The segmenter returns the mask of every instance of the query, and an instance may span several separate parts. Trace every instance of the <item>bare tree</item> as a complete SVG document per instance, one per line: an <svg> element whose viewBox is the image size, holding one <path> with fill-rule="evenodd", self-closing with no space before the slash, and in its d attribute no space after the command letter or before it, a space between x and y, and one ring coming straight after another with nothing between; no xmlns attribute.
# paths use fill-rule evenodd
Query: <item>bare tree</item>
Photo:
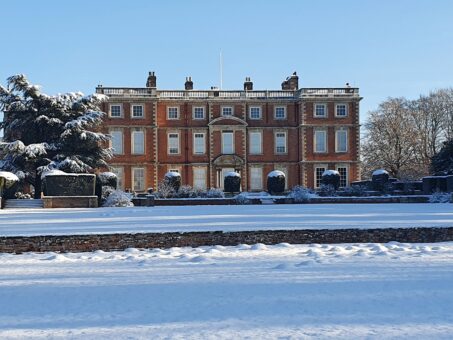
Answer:
<svg viewBox="0 0 453 340"><path fill-rule="evenodd" d="M411 178L420 176L420 161L417 156L417 148L418 144L416 132L417 128L411 112L411 103L404 98L390 98L380 104L377 110L370 113L368 121L365 125L367 131L363 145L362 156L367 169L385 168L393 177L400 178Z"/></svg>

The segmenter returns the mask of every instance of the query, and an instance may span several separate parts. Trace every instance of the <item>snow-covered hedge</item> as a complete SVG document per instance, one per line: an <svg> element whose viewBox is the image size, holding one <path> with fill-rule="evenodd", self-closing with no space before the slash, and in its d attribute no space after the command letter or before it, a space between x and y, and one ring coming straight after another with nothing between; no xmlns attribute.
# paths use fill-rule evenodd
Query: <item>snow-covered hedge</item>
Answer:
<svg viewBox="0 0 453 340"><path fill-rule="evenodd" d="M164 181L164 182L159 183L157 192L154 193L157 198L223 198L225 194L221 190L216 188L212 188L208 190L205 190L194 188L188 185L184 185L180 187L178 191L175 191L171 185Z"/></svg>
<svg viewBox="0 0 453 340"><path fill-rule="evenodd" d="M130 207L134 206L131 200L131 194L123 192L124 191L119 190L115 190L111 192L110 193L103 204L104 207Z"/></svg>
<svg viewBox="0 0 453 340"><path fill-rule="evenodd" d="M453 195L452 193L436 192L432 194L429 201L431 203L448 203L453 202Z"/></svg>
<svg viewBox="0 0 453 340"><path fill-rule="evenodd" d="M325 170L322 175L321 180L321 184L325 186L329 186L333 187L334 191L338 189L340 185L340 175L338 171L334 170Z"/></svg>
<svg viewBox="0 0 453 340"><path fill-rule="evenodd" d="M311 199L315 197L318 197L313 191L307 188L301 187L303 186L295 186L288 195L287 197L290 198L294 199L294 202L299 203L307 202Z"/></svg>

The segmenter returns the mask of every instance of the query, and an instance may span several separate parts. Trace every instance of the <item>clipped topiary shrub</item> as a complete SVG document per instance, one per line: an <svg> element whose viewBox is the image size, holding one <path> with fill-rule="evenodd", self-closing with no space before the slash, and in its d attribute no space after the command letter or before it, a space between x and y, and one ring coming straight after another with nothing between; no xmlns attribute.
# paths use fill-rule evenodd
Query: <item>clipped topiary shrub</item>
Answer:
<svg viewBox="0 0 453 340"><path fill-rule="evenodd" d="M171 187L172 187L175 192L178 192L180 187L181 187L181 175L177 172L167 172L164 177L164 182L170 186Z"/></svg>
<svg viewBox="0 0 453 340"><path fill-rule="evenodd" d="M321 184L327 186L332 186L334 190L338 190L338 189L340 185L340 175L338 171L334 170L325 170L322 175L321 180Z"/></svg>
<svg viewBox="0 0 453 340"><path fill-rule="evenodd" d="M386 170L382 169L377 169L379 170L375 170L372 174L372 186L373 190L375 190L383 192L387 190L388 190L389 174Z"/></svg>
<svg viewBox="0 0 453 340"><path fill-rule="evenodd" d="M235 193L240 192L241 178L239 174L235 172L232 171L225 174L224 183L224 191L230 193Z"/></svg>
<svg viewBox="0 0 453 340"><path fill-rule="evenodd" d="M116 175L114 173L110 172L102 172L98 174L98 177L102 185L103 186L107 186L117 189L117 184L118 180Z"/></svg>
<svg viewBox="0 0 453 340"><path fill-rule="evenodd" d="M282 171L274 170L269 173L267 177L267 186L269 194L273 195L277 195L281 194L285 191L285 187L286 181L285 175Z"/></svg>

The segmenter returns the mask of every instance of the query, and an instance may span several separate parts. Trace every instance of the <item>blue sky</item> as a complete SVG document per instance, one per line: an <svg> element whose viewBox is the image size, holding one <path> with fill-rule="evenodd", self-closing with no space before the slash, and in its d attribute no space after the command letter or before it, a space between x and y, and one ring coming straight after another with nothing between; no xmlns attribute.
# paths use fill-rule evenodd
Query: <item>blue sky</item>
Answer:
<svg viewBox="0 0 453 340"><path fill-rule="evenodd" d="M159 89L181 89L186 76L192 76L196 88L208 88L219 83L219 51L222 50L224 63L223 89L240 89L246 76L251 76L256 89L277 89L285 77L296 70L300 76L300 87L341 87L347 82L360 88L364 99L362 103L362 123L366 117L366 112L376 107L379 102L390 96L404 96L412 98L437 88L453 86L453 1L441 0L315 1L93 1L1 1L0 6L1 51L0 56L0 82L4 84L8 76L18 73L25 73L32 82L42 85L44 91L50 94L71 91L93 92L96 85L144 87L148 70L157 72Z"/></svg>

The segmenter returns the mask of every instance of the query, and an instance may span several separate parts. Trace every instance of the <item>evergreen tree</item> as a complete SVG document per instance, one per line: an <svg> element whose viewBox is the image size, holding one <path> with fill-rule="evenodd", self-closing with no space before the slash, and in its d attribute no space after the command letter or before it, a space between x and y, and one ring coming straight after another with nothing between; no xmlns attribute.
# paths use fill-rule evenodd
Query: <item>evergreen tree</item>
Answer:
<svg viewBox="0 0 453 340"><path fill-rule="evenodd" d="M443 143L443 146L440 151L431 158L431 172L436 175L442 175L453 174L453 139L451 139Z"/></svg>
<svg viewBox="0 0 453 340"><path fill-rule="evenodd" d="M40 176L43 171L58 169L66 172L79 173L91 172L97 167L107 167L106 161L112 157L111 149L104 146L111 137L98 131L100 124L105 113L100 111L100 105L106 97L96 94L84 97L82 93L70 93L51 96L41 93L38 86L30 84L24 75L16 75L8 78L6 87L0 86L0 110L4 112L4 119L0 126L4 132L4 137L1 145L3 158L0 162L0 169L13 172L21 179L35 187L35 197L39 197L41 190Z"/></svg>

